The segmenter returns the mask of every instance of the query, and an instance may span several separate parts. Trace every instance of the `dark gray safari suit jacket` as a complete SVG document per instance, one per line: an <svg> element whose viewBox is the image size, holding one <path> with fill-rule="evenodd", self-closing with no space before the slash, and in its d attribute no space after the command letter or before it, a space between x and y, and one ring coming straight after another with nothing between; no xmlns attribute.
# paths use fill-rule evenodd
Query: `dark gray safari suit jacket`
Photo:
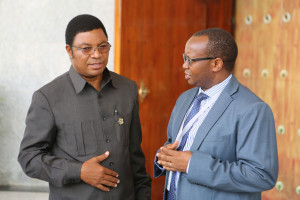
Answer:
<svg viewBox="0 0 300 200"><path fill-rule="evenodd" d="M35 92L32 98L32 102L27 115L25 133L21 145L18 159L24 171L28 176L48 181L50 190L49 199L54 200L70 199L86 200L91 199L112 200L125 199L129 200L140 199L150 199L151 180L145 169L145 159L140 145L142 137L138 110L137 87L134 82L124 77L104 69L100 92L98 92L91 86L71 67L70 70ZM111 188L109 192L104 192L81 181L80 172L82 163L91 158L110 151L110 156L100 164L119 173L120 182L117 188Z"/></svg>

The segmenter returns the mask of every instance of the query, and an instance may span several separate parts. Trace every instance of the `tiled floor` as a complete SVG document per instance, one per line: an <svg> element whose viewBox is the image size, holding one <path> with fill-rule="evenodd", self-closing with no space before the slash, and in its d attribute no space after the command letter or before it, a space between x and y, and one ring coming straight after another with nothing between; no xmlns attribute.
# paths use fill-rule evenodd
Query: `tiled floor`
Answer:
<svg viewBox="0 0 300 200"><path fill-rule="evenodd" d="M28 192L10 191L0 191L0 200L48 200L48 193L46 192Z"/></svg>

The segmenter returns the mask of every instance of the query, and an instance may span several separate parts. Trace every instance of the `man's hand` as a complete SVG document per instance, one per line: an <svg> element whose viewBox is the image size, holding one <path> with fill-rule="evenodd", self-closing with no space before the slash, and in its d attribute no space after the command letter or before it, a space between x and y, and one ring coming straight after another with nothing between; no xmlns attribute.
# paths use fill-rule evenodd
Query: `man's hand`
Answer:
<svg viewBox="0 0 300 200"><path fill-rule="evenodd" d="M178 141L173 142L175 143L171 143L164 146L160 148L160 151L158 152L159 154L162 149L163 148L174 150L176 150L176 149L178 145Z"/></svg>
<svg viewBox="0 0 300 200"><path fill-rule="evenodd" d="M163 168L169 171L177 171L186 173L187 167L189 161L191 156L192 156L192 152L188 151L176 151L176 149L178 144L177 140L175 143L166 145L167 146L161 147L161 148L159 152L157 154L158 159L157 163L163 166Z"/></svg>
<svg viewBox="0 0 300 200"><path fill-rule="evenodd" d="M109 188L106 186L113 187L117 187L117 183L119 183L119 179L117 179L118 175L115 171L111 170L100 165L100 163L104 160L109 156L109 152L107 150L107 152L101 155L92 158L86 161L82 164L81 173L80 177L82 181L95 187L98 188L103 191L109 191Z"/></svg>

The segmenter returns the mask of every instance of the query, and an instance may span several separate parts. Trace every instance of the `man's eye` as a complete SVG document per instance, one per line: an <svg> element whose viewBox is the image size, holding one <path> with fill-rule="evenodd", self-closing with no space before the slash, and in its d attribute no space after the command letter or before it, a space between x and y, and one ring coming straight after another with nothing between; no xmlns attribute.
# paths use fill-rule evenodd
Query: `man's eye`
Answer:
<svg viewBox="0 0 300 200"><path fill-rule="evenodd" d="M106 45L100 45L100 48L106 48L110 45L104 44Z"/></svg>
<svg viewBox="0 0 300 200"><path fill-rule="evenodd" d="M87 52L91 50L93 48L89 47L85 47L81 49L86 52Z"/></svg>

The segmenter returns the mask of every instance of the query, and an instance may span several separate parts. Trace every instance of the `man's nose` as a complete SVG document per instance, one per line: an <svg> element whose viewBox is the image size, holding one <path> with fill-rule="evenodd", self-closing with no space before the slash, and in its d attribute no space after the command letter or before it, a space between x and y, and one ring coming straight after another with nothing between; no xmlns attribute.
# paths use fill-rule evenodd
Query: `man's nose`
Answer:
<svg viewBox="0 0 300 200"><path fill-rule="evenodd" d="M102 52L101 54L98 48L94 48L93 53L92 55L91 53L91 57L96 57L97 58L101 56L102 56Z"/></svg>
<svg viewBox="0 0 300 200"><path fill-rule="evenodd" d="M189 67L188 61L184 61L184 64L183 62L182 66L184 69L190 68Z"/></svg>

